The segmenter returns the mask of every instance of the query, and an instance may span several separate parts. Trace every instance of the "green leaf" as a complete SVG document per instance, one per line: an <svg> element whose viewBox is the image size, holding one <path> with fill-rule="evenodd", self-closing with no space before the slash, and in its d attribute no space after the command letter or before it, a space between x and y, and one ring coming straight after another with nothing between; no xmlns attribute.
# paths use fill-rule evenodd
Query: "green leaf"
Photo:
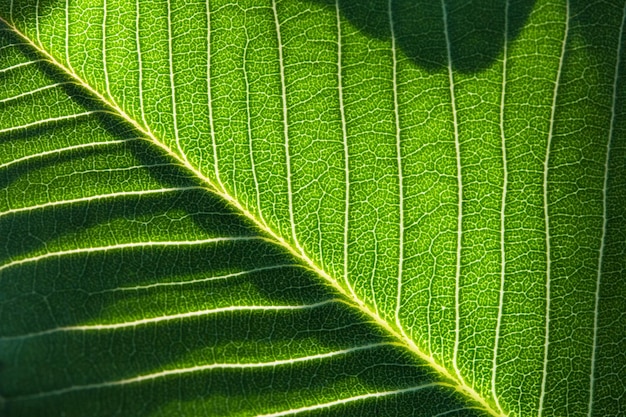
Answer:
<svg viewBox="0 0 626 417"><path fill-rule="evenodd" d="M626 319L626 91L624 87L626 3L568 1L370 1L58 0L10 0L0 4L0 412L9 415L295 415L619 415L626 412Z"/></svg>

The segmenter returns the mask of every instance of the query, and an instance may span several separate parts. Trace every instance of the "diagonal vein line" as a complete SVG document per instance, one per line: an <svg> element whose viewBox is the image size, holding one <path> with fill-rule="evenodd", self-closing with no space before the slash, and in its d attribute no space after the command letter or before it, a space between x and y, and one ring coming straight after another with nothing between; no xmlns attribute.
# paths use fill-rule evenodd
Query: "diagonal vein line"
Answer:
<svg viewBox="0 0 626 417"><path fill-rule="evenodd" d="M544 347L543 367L542 372L540 393L538 411L538 417L542 417L544 406L547 380L550 337L550 319L551 297L551 252L550 229L548 194L548 178L550 159L550 153L554 131L556 108L560 79L562 73L568 37L570 13L570 5L568 0L566 3L566 10L564 34L553 93L551 108L549 129L546 146L546 153L544 162L543 189L543 202L546 254L546 281L545 285L546 293L545 324Z"/></svg>
<svg viewBox="0 0 626 417"><path fill-rule="evenodd" d="M304 255L304 252L300 246L297 239L294 215L291 166L289 140L289 128L285 76L285 68L283 56L283 44L281 36L281 30L278 16L276 0L272 0L272 7L278 46L278 53L280 72L283 125L284 142L286 162L287 178L287 192L289 217L291 228L292 240L300 252Z"/></svg>
<svg viewBox="0 0 626 417"><path fill-rule="evenodd" d="M68 82L58 82L60 83L55 83L38 88L22 93L16 95L8 98L0 99L0 104L2 104L17 100L24 97L31 96L37 93L65 85L71 85L76 83Z"/></svg>
<svg viewBox="0 0 626 417"><path fill-rule="evenodd" d="M107 65L107 35L106 31L107 25L107 0L103 0L103 19L101 31L102 39L102 60L104 76L105 88L108 97L112 99L112 96L110 88L110 83L108 70Z"/></svg>
<svg viewBox="0 0 626 417"><path fill-rule="evenodd" d="M95 292L89 292L90 295L130 291L137 291L146 290L154 288L179 286L196 284L198 283L225 280L246 275L251 275L260 272L290 268L305 268L301 265L297 264L281 264L262 267L222 275L183 281L163 282L159 282L152 284L142 285L138 286L113 288Z"/></svg>
<svg viewBox="0 0 626 417"><path fill-rule="evenodd" d="M338 74L338 88L339 108L341 123L344 152L345 197L344 225L343 236L343 278L346 286L352 296L355 300L359 300L349 280L349 223L350 201L350 185L349 152L347 126L344 105L343 82L342 49L341 19L340 17L339 0L335 0L337 32L337 50L338 58L337 62ZM374 302L375 310L377 310L376 303L376 299L374 296Z"/></svg>
<svg viewBox="0 0 626 417"><path fill-rule="evenodd" d="M463 382L464 380L458 367L458 354L460 338L460 289L461 267L462 239L463 199L463 188L461 164L459 131L458 126L455 92L455 85L452 64L452 50L451 41L449 35L447 11L445 0L441 0L443 19L444 33L446 44L447 56L448 66L447 64L450 91L455 143L458 194L457 235L456 263L455 282L455 337L452 363L458 379Z"/></svg>
<svg viewBox="0 0 626 417"><path fill-rule="evenodd" d="M45 125L50 123L54 123L68 120L72 120L77 119L91 115L98 114L105 114L116 115L113 113L108 111L100 110L94 111L88 111L80 113L69 115L50 118L41 120L23 125L0 129L0 134L2 134L21 130L25 130L31 128Z"/></svg>
<svg viewBox="0 0 626 417"><path fill-rule="evenodd" d="M0 266L0 272L7 269L18 266L31 263L35 263L46 259L55 258L80 254L86 254L107 252L117 250L136 248L161 247L176 246L197 246L209 244L228 242L247 241L259 240L260 241L267 241L267 238L256 236L241 236L239 237L223 237L204 239L193 241L155 241L127 243L98 247L80 248L54 252L50 252L39 255L21 259L9 262Z"/></svg>
<svg viewBox="0 0 626 417"><path fill-rule="evenodd" d="M337 302L337 300L331 299L312 304L296 305L239 305L215 308L147 318L132 321L117 323L83 325L59 327L23 335L0 337L0 341L5 342L21 342L25 340L49 335L58 333L77 332L101 331L122 329L174 321L196 317L200 317L232 312L250 312L257 311L261 312L276 311L283 311L306 310L313 309Z"/></svg>
<svg viewBox="0 0 626 417"><path fill-rule="evenodd" d="M175 78L173 65L172 30L171 4L171 0L167 0L167 21L168 43L169 76L171 92L171 99L173 123L174 134L176 145L181 156L187 162L187 157L181 146L178 126L177 113L176 91L175 86Z"/></svg>
<svg viewBox="0 0 626 417"><path fill-rule="evenodd" d="M73 73L73 69L70 60L69 36L70 30L69 31L70 26L70 17L69 4L70 0L65 0L65 38L64 36L65 43L65 53L66 65Z"/></svg>
<svg viewBox="0 0 626 417"><path fill-rule="evenodd" d="M135 20L135 45L137 53L138 73L138 94L140 111L142 123L146 130L148 125L146 119L144 102L143 81L143 61L141 49L140 32L140 0L136 0L135 5L135 11L136 15Z"/></svg>
<svg viewBox="0 0 626 417"><path fill-rule="evenodd" d="M23 212L30 212L51 207L78 204L85 202L89 202L116 198L120 197L137 196L152 195L169 193L192 190L206 190L206 188L195 186L190 187L177 187L148 190L130 191L126 191L90 196L67 200L54 201L36 205L10 209L0 213L0 218L5 216Z"/></svg>
<svg viewBox="0 0 626 417"><path fill-rule="evenodd" d="M278 417L297 414L326 409L333 407L366 400L390 396L394 396L408 393L417 392L421 390L438 387L448 387L448 385L443 383L430 383L421 385L397 390L380 392L374 392L336 400L330 402L277 412L268 414L259 415L256 417Z"/></svg>
<svg viewBox="0 0 626 417"><path fill-rule="evenodd" d="M211 48L212 44L211 39L211 15L210 6L211 0L206 0L207 34L207 100L209 119L210 133L213 153L214 165L214 173L217 184L222 193L226 194L226 190L221 180L218 158L217 145L215 131L213 109L212 86L211 81L212 77L211 70L211 57L212 53Z"/></svg>
<svg viewBox="0 0 626 417"><path fill-rule="evenodd" d="M88 148L94 148L102 146L107 146L121 144L141 140L140 138L134 138L130 139L114 140L98 142L93 142L75 145L32 154L22 157L0 164L0 169L7 168L15 164L18 164L29 160L41 158L51 155L59 154L76 150Z"/></svg>
<svg viewBox="0 0 626 417"><path fill-rule="evenodd" d="M404 260L404 234L405 230L404 217L403 169L402 160L401 133L398 98L397 70L396 41L395 27L393 19L392 0L388 0L388 15L390 27L391 37L392 67L393 99L396 148L396 159L398 170L398 187L399 227L398 268L397 288L395 312L395 323L399 330L404 333L403 327L400 320L401 298L402 292Z"/></svg>
<svg viewBox="0 0 626 417"><path fill-rule="evenodd" d="M40 0L36 0L35 11L35 18L36 34L36 38L37 42L40 46L42 45L40 35Z"/></svg>
<svg viewBox="0 0 626 417"><path fill-rule="evenodd" d="M27 46L30 44L26 43L14 43L12 44L8 44L1 46L0 47L0 51L11 48L14 48L23 46ZM4 32L4 31L8 32L12 32L11 30L7 29L0 29L0 32Z"/></svg>
<svg viewBox="0 0 626 417"><path fill-rule="evenodd" d="M35 60L24 62L7 67L3 68L0 68L0 74L4 73L27 66L42 62L47 62L47 60L45 59L35 59Z"/></svg>
<svg viewBox="0 0 626 417"><path fill-rule="evenodd" d="M503 166L503 179L501 200L500 223L500 282L498 304L498 313L496 323L495 336L492 362L491 391L496 407L503 413L496 390L497 362L503 310L506 264L505 239L505 219L506 203L508 183L508 172L505 131L504 121L507 71L508 38L509 24L509 0L505 0L505 6L503 51L501 96L500 97L500 112L499 116L500 122L499 126L501 138L501 143Z"/></svg>
<svg viewBox="0 0 626 417"><path fill-rule="evenodd" d="M185 368L180 368L170 369L153 373L120 380L98 383L72 386L67 388L16 397L13 399L20 401L61 395L78 391L108 388L149 381L176 375L195 373L214 370L235 369L239 369L243 370L247 369L266 368L294 365L300 363L312 362L339 356L345 356L357 352L374 349L389 345L389 343L375 343L356 347L301 357L282 359L266 362L242 363L216 363Z"/></svg>
<svg viewBox="0 0 626 417"><path fill-rule="evenodd" d="M598 324L600 297L600 292L602 281L604 250L608 222L607 203L608 196L607 196L609 172L610 156L617 116L617 102L621 55L623 46L624 34L626 26L626 2L622 11L622 19L619 31L619 36L613 85L611 109L611 118L607 142L603 187L603 195L602 199L603 211L603 217L601 237L598 260L595 294L593 320L593 339L591 353L589 403L588 406L588 417L593 416L593 404L595 392L595 376L598 330Z"/></svg>
<svg viewBox="0 0 626 417"><path fill-rule="evenodd" d="M257 209L261 222L267 227L263 214L261 206L261 195L257 172L254 155L252 131L251 108L250 82L246 64L248 61L248 52L250 40L246 26L244 26L246 41L244 48L242 67L242 71L244 76L244 80L246 91L246 111L247 129L248 149L250 157L251 169L256 195Z"/></svg>
<svg viewBox="0 0 626 417"><path fill-rule="evenodd" d="M432 416L433 417L441 417L446 416L452 414L454 414L458 416L462 416L464 414L460 414L461 411L472 410L476 410L481 411L483 410L478 408L472 407L460 407L462 408L457 408L445 411Z"/></svg>

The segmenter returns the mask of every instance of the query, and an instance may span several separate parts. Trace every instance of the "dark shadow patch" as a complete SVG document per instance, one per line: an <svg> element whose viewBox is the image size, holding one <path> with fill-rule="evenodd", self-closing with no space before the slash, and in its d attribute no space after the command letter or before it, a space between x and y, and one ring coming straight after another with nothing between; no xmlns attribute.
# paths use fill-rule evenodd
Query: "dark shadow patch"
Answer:
<svg viewBox="0 0 626 417"><path fill-rule="evenodd" d="M444 26L444 15L441 2L422 0L418 1L404 0L392 1L391 11L397 45L416 65L429 71L438 71L448 66L448 48L444 31L447 26L453 69L464 73L477 73L489 67L502 55L505 39L512 40L516 38L526 23L534 5L534 1L516 1L510 3L508 11L508 30L505 35L506 2L497 0L478 0L470 2L462 0L445 0L446 24ZM378 39L388 40L391 35L391 25L389 17L389 2L381 0L368 0L357 2L342 0L339 5L340 14L363 33ZM327 1L306 0L313 1L335 8L334 3Z"/></svg>

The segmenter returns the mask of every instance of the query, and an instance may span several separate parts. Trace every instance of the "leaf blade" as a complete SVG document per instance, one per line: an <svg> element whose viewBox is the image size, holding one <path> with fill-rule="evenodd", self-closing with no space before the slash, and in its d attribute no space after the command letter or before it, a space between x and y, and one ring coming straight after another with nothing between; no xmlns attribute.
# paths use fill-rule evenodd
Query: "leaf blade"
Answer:
<svg viewBox="0 0 626 417"><path fill-rule="evenodd" d="M225 197L340 291L357 297L354 304L437 368L477 401L521 415L540 413L591 414L591 388L595 358L599 300L588 295L600 291L600 268L607 209L607 164L606 139L622 112L616 108L624 11L619 2L588 9L573 1L565 9L546 0L531 6L508 3L498 6L443 3L420 8L403 2L361 5L273 2L263 5L157 1L146 8L152 15L147 63L139 78L152 84L149 100L137 99L135 87L112 94L113 107L139 128L137 115L149 114L144 131L196 174L223 191ZM66 31L68 48L55 52L88 69L79 75L102 98L112 86L135 86L137 82L110 82L106 47L72 52L75 36ZM86 15L68 7L66 28L77 34L89 19L100 21L113 14L99 9ZM105 26L87 37L108 46ZM124 42L140 45L141 32L127 33ZM212 146L207 149L195 138L211 134ZM46 35L47 26L37 19L36 36ZM147 114L136 106L139 101L154 107ZM115 11L125 6L107 0L106 7ZM206 52L195 39L211 39ZM614 344L623 338L623 329L612 339ZM570 353L570 339L575 340L576 353ZM611 270L619 278L623 265ZM402 292L406 292L406 306L401 308ZM265 29L277 37L261 37ZM137 29L144 19L136 14ZM590 137L596 151L585 144ZM624 251L617 240L616 254Z"/></svg>

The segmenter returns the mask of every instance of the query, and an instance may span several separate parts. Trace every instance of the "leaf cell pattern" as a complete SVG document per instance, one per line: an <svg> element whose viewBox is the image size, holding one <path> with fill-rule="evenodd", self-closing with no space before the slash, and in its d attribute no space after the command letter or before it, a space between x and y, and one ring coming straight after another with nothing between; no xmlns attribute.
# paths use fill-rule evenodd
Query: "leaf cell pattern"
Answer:
<svg viewBox="0 0 626 417"><path fill-rule="evenodd" d="M626 5L623 1L507 2L312 1L75 0L11 0L0 5L2 32L0 83L0 171L4 177L0 224L4 243L1 268L0 392L11 415L68 410L80 416L79 398L89 398L99 413L221 415L359 414L368 409L391 415L618 415L624 412L626 357L623 350L626 258L626 134L623 78ZM38 377L38 368L53 367L45 378ZM58 368L45 363L61 357ZM151 400L132 405L135 396Z"/></svg>

